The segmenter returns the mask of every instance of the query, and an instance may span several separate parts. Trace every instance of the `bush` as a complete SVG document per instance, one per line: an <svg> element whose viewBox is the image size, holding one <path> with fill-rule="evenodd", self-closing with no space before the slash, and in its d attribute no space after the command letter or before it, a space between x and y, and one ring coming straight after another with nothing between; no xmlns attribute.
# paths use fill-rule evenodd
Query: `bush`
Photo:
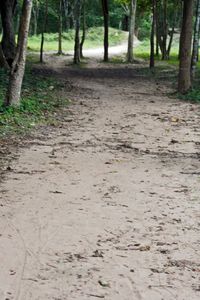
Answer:
<svg viewBox="0 0 200 300"><path fill-rule="evenodd" d="M138 39L141 40L142 40L146 39L150 37L151 27L151 21L149 17L149 16L145 18L141 18L138 23L137 25L138 31Z"/></svg>

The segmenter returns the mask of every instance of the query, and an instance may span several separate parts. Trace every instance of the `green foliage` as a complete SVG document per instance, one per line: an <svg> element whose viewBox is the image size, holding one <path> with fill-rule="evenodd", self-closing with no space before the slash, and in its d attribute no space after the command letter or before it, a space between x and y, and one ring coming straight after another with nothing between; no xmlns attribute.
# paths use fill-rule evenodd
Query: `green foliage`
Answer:
<svg viewBox="0 0 200 300"><path fill-rule="evenodd" d="M98 47L103 45L103 41L104 35L103 27L93 27L88 29L84 46L84 48L91 48ZM46 33L45 35L45 39L44 50L47 51L57 51L58 47L58 34L56 33ZM125 32L112 28L110 28L109 33L109 37L110 45L112 46L118 44L119 44L125 40L127 36ZM73 50L74 46L74 30L69 30L68 32L64 32L62 36L63 36L63 50L66 51ZM33 36L29 37L28 48L32 51L39 51L40 49L40 40L41 38L38 34L37 36Z"/></svg>
<svg viewBox="0 0 200 300"><path fill-rule="evenodd" d="M57 81L53 79L42 77L39 78L31 73L30 68L26 72L23 87L23 91L21 105L18 107L11 107L5 108L3 105L3 100L6 87L6 80L4 80L5 77L1 69L0 74L0 80L1 78L0 88L0 137L4 137L11 134L24 134L38 124L49 123L55 123L56 121L55 113L56 113L58 109L68 104L68 100L61 97L58 91L62 89L62 85Z"/></svg>
<svg viewBox="0 0 200 300"><path fill-rule="evenodd" d="M147 15L142 17L139 19L138 17L137 21L136 26L137 24L138 32L138 38L139 40L143 40L150 37L151 27L151 20L149 16Z"/></svg>
<svg viewBox="0 0 200 300"><path fill-rule="evenodd" d="M178 94L178 96L179 98L184 100L189 101L200 103L200 90L199 86L196 86L196 85L191 89L187 92L187 93L183 95L184 94Z"/></svg>

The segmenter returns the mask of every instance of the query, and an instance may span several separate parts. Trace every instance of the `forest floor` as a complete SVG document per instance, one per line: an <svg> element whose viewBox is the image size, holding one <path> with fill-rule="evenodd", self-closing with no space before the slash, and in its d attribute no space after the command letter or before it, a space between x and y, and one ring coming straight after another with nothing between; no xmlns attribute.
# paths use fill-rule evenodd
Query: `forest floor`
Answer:
<svg viewBox="0 0 200 300"><path fill-rule="evenodd" d="M164 78L149 77L141 73L138 66L114 65L114 66L96 63L80 69L67 67L54 68L50 66L36 67L36 74L50 75L60 79L67 85L64 91L67 98L71 99L71 104L63 110L62 124L57 128L45 126L38 129L32 138L26 141L26 147L19 147L16 160L11 162L1 187L0 202L0 299L41 300L83 300L90 299L125 300L138 299L151 300L200 299L200 201L199 197L200 175L200 105L181 101L168 96L171 91L171 84Z"/></svg>

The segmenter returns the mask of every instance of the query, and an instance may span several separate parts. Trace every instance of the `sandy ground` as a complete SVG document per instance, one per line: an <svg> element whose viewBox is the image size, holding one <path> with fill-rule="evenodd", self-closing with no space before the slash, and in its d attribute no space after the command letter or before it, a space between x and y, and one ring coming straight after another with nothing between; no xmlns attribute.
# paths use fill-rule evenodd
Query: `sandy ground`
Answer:
<svg viewBox="0 0 200 300"><path fill-rule="evenodd" d="M98 47L100 48L90 49L84 49L83 52L84 57L89 58L103 58L104 52L104 48L102 47ZM127 42L125 42L120 45L113 46L109 47L109 55L119 55L127 52ZM139 43L139 42L136 38L135 41L134 46L136 47ZM69 51L68 53L71 55L75 54L74 53L74 51Z"/></svg>
<svg viewBox="0 0 200 300"><path fill-rule="evenodd" d="M67 115L61 127L53 130L46 128L40 130L34 140L30 140L29 147L21 148L18 160L12 162L5 181L1 184L0 205L0 299L41 300L88 300L92 299L123 300L143 299L148 300L189 300L200 300L200 205L199 193L200 179L200 135L199 131L200 117L200 109L198 105L181 102L167 97L166 93L169 89L164 82L128 75L126 66L114 72L102 69L71 73L65 69L57 69L57 75L72 81L73 87L71 91L66 90L66 97L72 98L72 103L66 110Z"/></svg>

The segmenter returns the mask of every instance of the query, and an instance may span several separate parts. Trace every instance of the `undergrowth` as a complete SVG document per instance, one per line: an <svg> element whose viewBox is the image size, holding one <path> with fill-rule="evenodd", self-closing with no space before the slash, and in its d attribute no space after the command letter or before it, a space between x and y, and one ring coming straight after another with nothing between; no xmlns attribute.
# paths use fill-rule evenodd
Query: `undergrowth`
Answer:
<svg viewBox="0 0 200 300"><path fill-rule="evenodd" d="M84 45L84 49L98 47L103 45L104 34L104 30L103 27L97 27L95 28L89 28L86 33L86 39ZM121 43L125 40L127 39L127 33L123 31L112 28L109 28L109 40L110 46L113 46ZM56 33L46 33L45 36L44 50L47 51L57 51L58 47L58 34ZM62 37L62 42L63 50L64 52L69 51L74 49L74 37L75 33L74 30L70 30L67 32L63 32ZM29 37L28 45L28 49L32 51L39 51L40 49L41 37L40 35L35 35L37 36L33 36Z"/></svg>
<svg viewBox="0 0 200 300"><path fill-rule="evenodd" d="M56 112L62 107L68 104L68 100L61 96L59 92L63 87L63 84L51 78L39 77L31 73L30 67L28 67L25 74L23 86L21 103L19 107L11 107L5 108L3 105L3 101L5 94L7 83L7 77L1 69L0 74L0 137L6 137L13 134L24 134L31 130L34 126L41 124L47 124L56 125L57 120L56 117Z"/></svg>
<svg viewBox="0 0 200 300"><path fill-rule="evenodd" d="M200 103L200 89L198 85L197 87L196 83L186 94L182 94L184 95L178 93L177 95L180 99L188 101L191 101L196 103Z"/></svg>

